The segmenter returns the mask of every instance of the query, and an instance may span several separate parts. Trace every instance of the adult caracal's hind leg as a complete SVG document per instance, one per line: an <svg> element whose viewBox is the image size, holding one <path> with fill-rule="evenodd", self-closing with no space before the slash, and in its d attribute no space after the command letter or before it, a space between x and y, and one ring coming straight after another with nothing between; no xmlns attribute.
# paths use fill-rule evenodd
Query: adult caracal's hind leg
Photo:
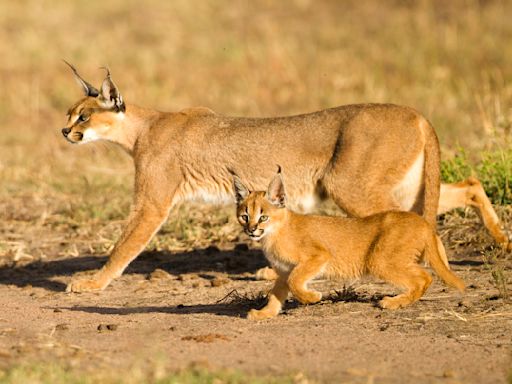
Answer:
<svg viewBox="0 0 512 384"><path fill-rule="evenodd" d="M398 287L405 288L405 292L394 297L385 296L379 303L381 308L390 309L397 309L405 307L419 300L431 284L432 278L429 274L418 265L414 265L403 269L389 268L379 274L379 277L388 282Z"/></svg>
<svg viewBox="0 0 512 384"><path fill-rule="evenodd" d="M437 214L440 214L456 208L462 208L468 206L474 207L477 211L484 225L497 243L499 243L505 250L512 251L512 241L505 232L495 211L480 182L475 177L471 177L466 180L461 182L450 184L442 184L439 205Z"/></svg>
<svg viewBox="0 0 512 384"><path fill-rule="evenodd" d="M259 310L253 309L248 312L247 318L251 320L261 320L271 318L277 316L279 312L280 312L289 292L289 290L287 282L288 274L282 274L277 276L278 277L268 297L268 301L265 307Z"/></svg>
<svg viewBox="0 0 512 384"><path fill-rule="evenodd" d="M115 278L119 277L132 260L136 258L167 218L175 188L169 183L165 184L165 180L157 179L152 183L149 178L137 175L141 181L138 185L139 191L134 195L139 198L135 203L125 228L120 238L117 242L107 262L91 279L73 279L66 289L67 292L88 292L102 290Z"/></svg>

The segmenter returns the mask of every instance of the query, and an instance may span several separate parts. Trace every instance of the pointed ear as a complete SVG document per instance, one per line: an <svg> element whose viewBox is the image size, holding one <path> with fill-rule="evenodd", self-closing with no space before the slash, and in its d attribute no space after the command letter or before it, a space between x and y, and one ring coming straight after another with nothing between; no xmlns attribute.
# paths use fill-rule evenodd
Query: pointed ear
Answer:
<svg viewBox="0 0 512 384"><path fill-rule="evenodd" d="M279 208L285 208L286 198L285 190L281 174L281 169L278 165L278 171L277 175L273 178L268 187L267 191L266 196L270 203Z"/></svg>
<svg viewBox="0 0 512 384"><path fill-rule="evenodd" d="M118 112L124 112L126 108L122 97L117 87L113 81L112 81L109 69L105 67L101 67L107 71L107 75L102 84L100 98L106 108L114 108Z"/></svg>
<svg viewBox="0 0 512 384"><path fill-rule="evenodd" d="M82 87L86 96L88 96L95 97L99 95L99 91L93 86L82 78L78 73L75 67L69 63L65 60L63 60L65 64L66 64L70 67L74 74L75 78L77 81Z"/></svg>
<svg viewBox="0 0 512 384"><path fill-rule="evenodd" d="M233 182L233 187L235 195L235 197L237 205L238 205L246 199L250 192L249 190L243 183L239 176L235 174L232 170L229 170L232 176Z"/></svg>

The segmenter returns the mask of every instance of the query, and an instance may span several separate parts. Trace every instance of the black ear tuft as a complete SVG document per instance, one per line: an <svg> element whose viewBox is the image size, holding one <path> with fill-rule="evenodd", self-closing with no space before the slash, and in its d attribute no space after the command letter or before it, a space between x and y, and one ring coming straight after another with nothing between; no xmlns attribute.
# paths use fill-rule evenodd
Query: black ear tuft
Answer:
<svg viewBox="0 0 512 384"><path fill-rule="evenodd" d="M93 86L82 78L78 73L75 67L68 62L66 60L62 59L66 65L67 64L70 67L74 74L75 78L77 81L82 87L86 96L96 97L99 95L99 91Z"/></svg>

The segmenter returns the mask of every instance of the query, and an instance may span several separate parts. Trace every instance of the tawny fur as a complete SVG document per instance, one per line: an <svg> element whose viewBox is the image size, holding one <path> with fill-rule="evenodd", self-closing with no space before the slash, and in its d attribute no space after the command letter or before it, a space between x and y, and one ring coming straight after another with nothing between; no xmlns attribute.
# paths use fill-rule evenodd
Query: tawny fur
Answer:
<svg viewBox="0 0 512 384"><path fill-rule="evenodd" d="M446 284L463 291L464 283L449 270L444 248L431 225L417 214L409 212L390 211L376 214L363 218L346 218L298 214L282 206L285 194L280 174L272 181L267 191L250 192L236 176L234 185L238 197L237 212L238 220L250 237L261 240L265 254L277 275L277 280L269 296L267 305L260 310L250 310L248 317L255 320L270 318L278 314L290 291L297 300L304 304L316 303L321 300L321 293L307 288L308 281L320 275L330 278L353 279L368 275L384 280L406 291L394 297L384 297L379 303L382 308L398 309L418 301L432 282L431 276L417 263L423 256Z"/></svg>
<svg viewBox="0 0 512 384"><path fill-rule="evenodd" d="M124 231L114 248L107 264L91 279L73 279L66 290L77 292L101 290L122 273L131 261L139 254L166 219L171 208L183 200L200 199L210 202L232 201L231 179L228 169L233 169L254 189L262 189L278 163L286 168L291 206L304 211L312 209L316 201L326 197L332 198L338 206L351 216L360 217L392 209L412 210L421 214L433 225L438 207L439 191L439 147L434 130L427 120L413 109L389 104L372 104L350 105L297 116L270 118L238 118L219 115L206 108L194 108L167 113L125 104L109 73L99 91L83 80L73 68L87 96L71 107L68 112L68 121L63 133L68 141L75 143L105 140L118 144L133 157L135 168L134 204ZM496 221L486 221L492 234L505 245L508 241ZM448 202L451 208L467 204L465 198ZM490 204L476 207L491 211L490 216L495 215ZM463 191L468 187L455 185L451 187Z"/></svg>

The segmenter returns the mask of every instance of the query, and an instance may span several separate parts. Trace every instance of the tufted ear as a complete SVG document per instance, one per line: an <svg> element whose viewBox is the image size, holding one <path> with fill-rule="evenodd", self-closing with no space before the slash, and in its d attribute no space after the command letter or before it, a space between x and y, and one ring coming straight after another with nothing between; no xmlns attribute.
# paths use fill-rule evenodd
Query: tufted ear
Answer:
<svg viewBox="0 0 512 384"><path fill-rule="evenodd" d="M105 108L112 108L116 110L116 112L124 112L126 108L122 97L117 87L113 81L112 81L110 72L107 67L101 67L107 71L107 75L102 84L101 91L99 97L101 101Z"/></svg>
<svg viewBox="0 0 512 384"><path fill-rule="evenodd" d="M245 186L240 178L234 171L230 170L228 171L232 174L233 184L233 188L237 205L241 204L247 197L250 193L249 189Z"/></svg>
<svg viewBox="0 0 512 384"><path fill-rule="evenodd" d="M96 97L99 95L99 91L93 86L82 78L78 73L75 67L69 63L65 60L63 60L65 64L66 64L70 67L74 74L75 78L77 81L82 87L86 96Z"/></svg>
<svg viewBox="0 0 512 384"><path fill-rule="evenodd" d="M278 164L278 170L277 175L273 178L268 187L267 191L266 196L270 203L279 208L284 208L286 204L286 197L285 190L283 182L281 175L281 168Z"/></svg>

